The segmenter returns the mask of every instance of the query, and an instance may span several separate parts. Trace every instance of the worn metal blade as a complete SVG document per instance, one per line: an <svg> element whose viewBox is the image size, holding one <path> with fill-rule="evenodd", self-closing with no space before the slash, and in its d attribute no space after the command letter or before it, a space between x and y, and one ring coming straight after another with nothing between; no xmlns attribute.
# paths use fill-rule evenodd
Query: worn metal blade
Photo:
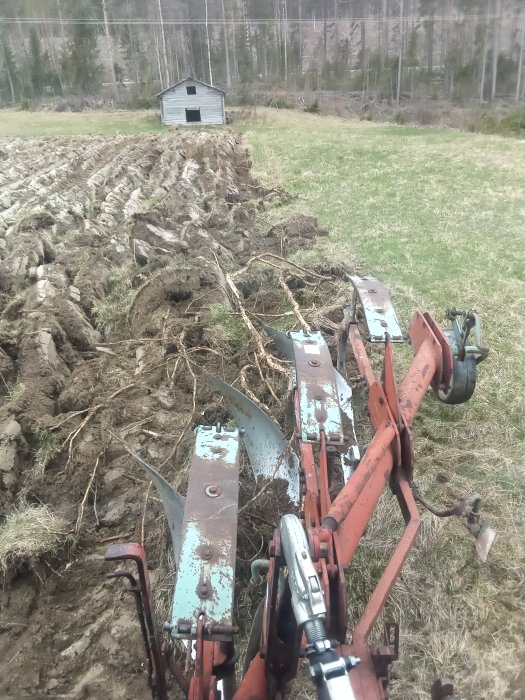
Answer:
<svg viewBox="0 0 525 700"><path fill-rule="evenodd" d="M348 276L361 303L368 330L370 342L385 342L388 336L392 342L404 342L405 338L401 328L388 291L384 285L373 276L367 275L363 276Z"/></svg>
<svg viewBox="0 0 525 700"><path fill-rule="evenodd" d="M349 419L353 423L354 419L353 410L351 402L352 396L352 390L346 381L338 371L334 369L336 381L336 385L340 409Z"/></svg>
<svg viewBox="0 0 525 700"><path fill-rule="evenodd" d="M342 461L344 482L348 480L359 461L360 457L360 453L355 432L354 423L354 416L351 402L352 394L352 390L346 381L338 371L334 367L338 400L340 409L344 415L348 418L351 423L351 435L349 436L352 443L346 455L344 455ZM293 340L287 333L265 324L261 324L265 332L273 341L284 358L295 363L295 356Z"/></svg>
<svg viewBox="0 0 525 700"><path fill-rule="evenodd" d="M263 323L262 327L266 333L274 342L282 356L286 359L293 362L295 358L292 340L287 333Z"/></svg>
<svg viewBox="0 0 525 700"><path fill-rule="evenodd" d="M179 558L181 552L182 534L182 528L185 504L185 498L159 474L157 470L152 467L127 445L125 441L118 436L108 431L116 439L122 444L124 448L146 472L155 485L163 503L165 510L171 534L172 544L176 562L178 567Z"/></svg>
<svg viewBox="0 0 525 700"><path fill-rule="evenodd" d="M299 476L299 461L297 455L289 446L281 431L274 421L259 407L241 392L230 385L220 380L213 380L213 385L225 398L238 426L241 430L244 443L256 481L260 478L269 479L273 478L284 479L287 483L287 492L290 499L298 506L300 499Z"/></svg>
<svg viewBox="0 0 525 700"><path fill-rule="evenodd" d="M485 563L487 561L488 555L495 540L496 536L496 531L487 523L482 525L481 530L476 540L476 551L481 561Z"/></svg>
<svg viewBox="0 0 525 700"><path fill-rule="evenodd" d="M182 548L172 604L172 636L188 638L194 630L200 615L206 614L205 628L210 639L230 641L232 633L236 551L239 478L239 433L237 429L227 430L219 426L199 426L196 430L195 447L191 463L182 534Z"/></svg>
<svg viewBox="0 0 525 700"><path fill-rule="evenodd" d="M358 464L361 457L356 435L355 431L353 407L351 402L352 396L352 390L346 381L338 371L334 369L336 379L336 383L339 405L342 412L350 421L350 435L345 435L350 439L351 444L347 452L342 455L341 461L343 473L344 483L348 481Z"/></svg>

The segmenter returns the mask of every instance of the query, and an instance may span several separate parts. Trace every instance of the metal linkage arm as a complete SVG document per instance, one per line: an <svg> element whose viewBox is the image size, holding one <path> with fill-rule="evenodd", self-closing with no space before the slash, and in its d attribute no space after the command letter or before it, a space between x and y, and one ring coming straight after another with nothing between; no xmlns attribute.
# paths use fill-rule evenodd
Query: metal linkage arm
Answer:
<svg viewBox="0 0 525 700"><path fill-rule="evenodd" d="M431 327L422 314L415 314L410 327L415 357L395 396L388 396L382 384L375 376L356 325L352 324L348 330L348 336L352 345L359 368L369 387L369 397L368 406L371 422L376 432L356 471L335 499L322 523L319 533L320 540L327 541L335 530L340 534L342 562L345 566L349 563L372 514L378 499L395 466L409 467L406 463L402 466L403 458L410 459L410 455L402 455L402 432L410 439L408 430L426 391L433 383L439 386L444 379L443 346L448 347L446 340L436 337L436 329ZM384 375L393 375L388 339Z"/></svg>
<svg viewBox="0 0 525 700"><path fill-rule="evenodd" d="M307 640L306 655L310 665L310 674L316 686L319 700L356 700L347 671L358 665L360 660L352 656L339 656L333 649L325 629L324 620L326 616L326 609L321 582L317 574L310 554L307 540L302 524L296 516L289 514L281 518L280 531L282 548L288 569L288 581L290 589L292 606L298 628L303 629Z"/></svg>
<svg viewBox="0 0 525 700"><path fill-rule="evenodd" d="M384 368L381 381L376 377L356 323L346 323L344 331L351 344L358 367L368 386L368 411L375 434L358 467L325 513L320 528L311 534L314 550L322 543L335 542L339 564L348 565L353 557L386 483L390 482L398 499L406 524L406 528L359 620L353 629L351 645L340 645L336 650L341 657L349 656L360 657L362 662L352 673L352 686L356 698L370 700L385 700L388 681L388 666L397 656L396 647L389 643L375 649L369 648L367 640L413 545L419 529L420 517L410 486L412 459L410 425L429 386L439 388L443 382L447 382L452 365L449 345L439 329L420 314L416 314L410 326L411 339L415 357L401 385L396 385L390 339L386 337Z"/></svg>
<svg viewBox="0 0 525 700"><path fill-rule="evenodd" d="M128 579L127 590L134 595L148 662L148 671L149 683L154 700L167 700L166 673L166 666L157 634L153 610L150 584L144 548L140 544L134 543L126 544L112 544L107 548L105 557L106 561L125 561L130 560L136 562L138 574L138 582L130 573L118 571L108 574L108 578L124 577Z"/></svg>

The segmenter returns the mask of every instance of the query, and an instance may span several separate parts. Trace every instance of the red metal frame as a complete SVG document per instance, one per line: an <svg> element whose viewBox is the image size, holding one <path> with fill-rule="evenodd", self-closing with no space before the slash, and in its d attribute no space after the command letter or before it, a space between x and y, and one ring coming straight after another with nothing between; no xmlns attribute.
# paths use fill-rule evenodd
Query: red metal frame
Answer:
<svg viewBox="0 0 525 700"><path fill-rule="evenodd" d="M388 696L388 667L397 655L397 644L388 639L378 648L369 647L368 639L417 536L421 519L410 486L412 475L412 439L410 426L428 388L445 389L449 385L453 364L451 350L442 331L428 314L417 313L411 321L409 333L415 357L400 385L395 380L391 343L387 337L381 380L374 372L356 322L344 319L340 332L349 338L360 374L368 386L368 409L374 436L357 468L332 503L329 490L329 473L336 447L327 445L327 438L322 430L319 445L302 441L298 394L294 396L297 423L295 434L301 467L302 511L313 560L323 589L327 611L326 628L328 635L339 643L337 650L343 656L359 656L362 662L349 673L356 700L386 700ZM239 700L271 700L284 691L287 681L294 676L300 663L301 639L297 631L281 638L283 618L290 621L291 607L287 588L281 591L279 585L279 570L285 563L281 557L279 531L276 531L269 548L270 562L259 651L251 663L236 692L229 686L227 696ZM353 626L350 645L346 643L347 621L346 588L343 569L350 564L383 490L388 483L397 497L406 527L358 621ZM188 700L216 700L217 678L233 679L231 663L232 647L205 638L205 620L201 615L197 627L194 672L189 684ZM154 680L163 684L163 676L154 667ZM144 581L143 590L149 594L149 583ZM129 552L124 556L114 556L109 558L130 558Z"/></svg>
<svg viewBox="0 0 525 700"><path fill-rule="evenodd" d="M410 427L425 393L431 385L435 389L447 386L452 372L452 356L450 348L441 330L429 315L417 313L411 321L409 333L415 356L402 382L398 386L395 380L391 343L387 338L382 379L377 378L369 359L357 324L346 320L341 330L348 335L359 371L368 386L368 411L375 434L358 467L331 504L329 497L326 442L322 434L317 468L312 444L300 442L299 449L301 460L303 491L303 515L311 544L311 550L323 588L329 614L327 629L334 631L334 617L346 616L345 587L342 569L349 565L385 486L390 483L399 503L406 527L361 616L351 631L351 644L346 644L340 627L338 652L342 655L359 656L362 662L350 674L353 691L358 700L385 700L388 696L388 665L395 657L395 651L390 644L374 649L368 645L368 638L382 610L418 534L420 517L410 486L412 471L412 439ZM235 700L268 700L267 677L262 684L262 669L273 652L264 631L275 612L274 590L277 573L276 560L272 557L268 581L268 597L260 654L254 659L235 696Z"/></svg>

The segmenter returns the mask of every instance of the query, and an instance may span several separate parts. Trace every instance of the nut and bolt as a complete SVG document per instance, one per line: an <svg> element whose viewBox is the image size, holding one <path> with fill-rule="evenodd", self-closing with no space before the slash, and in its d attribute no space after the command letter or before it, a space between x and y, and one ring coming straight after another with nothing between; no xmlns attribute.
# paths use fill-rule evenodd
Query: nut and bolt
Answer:
<svg viewBox="0 0 525 700"><path fill-rule="evenodd" d="M200 555L203 560L209 560L213 558L213 550L211 546L207 545L206 545L200 550Z"/></svg>
<svg viewBox="0 0 525 700"><path fill-rule="evenodd" d="M210 484L205 488L205 492L208 497L214 498L220 496L222 492L222 487L216 484Z"/></svg>
<svg viewBox="0 0 525 700"><path fill-rule="evenodd" d="M198 590L198 596L203 599L209 597L210 593L209 587L207 583L203 583L199 585Z"/></svg>

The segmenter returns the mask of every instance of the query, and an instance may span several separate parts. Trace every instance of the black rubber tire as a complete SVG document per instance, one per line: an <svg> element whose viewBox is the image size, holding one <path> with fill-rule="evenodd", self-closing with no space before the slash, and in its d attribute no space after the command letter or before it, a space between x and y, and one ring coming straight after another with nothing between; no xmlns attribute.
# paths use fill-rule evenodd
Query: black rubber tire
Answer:
<svg viewBox="0 0 525 700"><path fill-rule="evenodd" d="M451 385L447 392L438 391L438 396L439 400L446 404L452 405L456 405L464 403L470 399L474 392L476 384L476 361L474 357L467 355L463 361L454 357L453 368L453 373Z"/></svg>

